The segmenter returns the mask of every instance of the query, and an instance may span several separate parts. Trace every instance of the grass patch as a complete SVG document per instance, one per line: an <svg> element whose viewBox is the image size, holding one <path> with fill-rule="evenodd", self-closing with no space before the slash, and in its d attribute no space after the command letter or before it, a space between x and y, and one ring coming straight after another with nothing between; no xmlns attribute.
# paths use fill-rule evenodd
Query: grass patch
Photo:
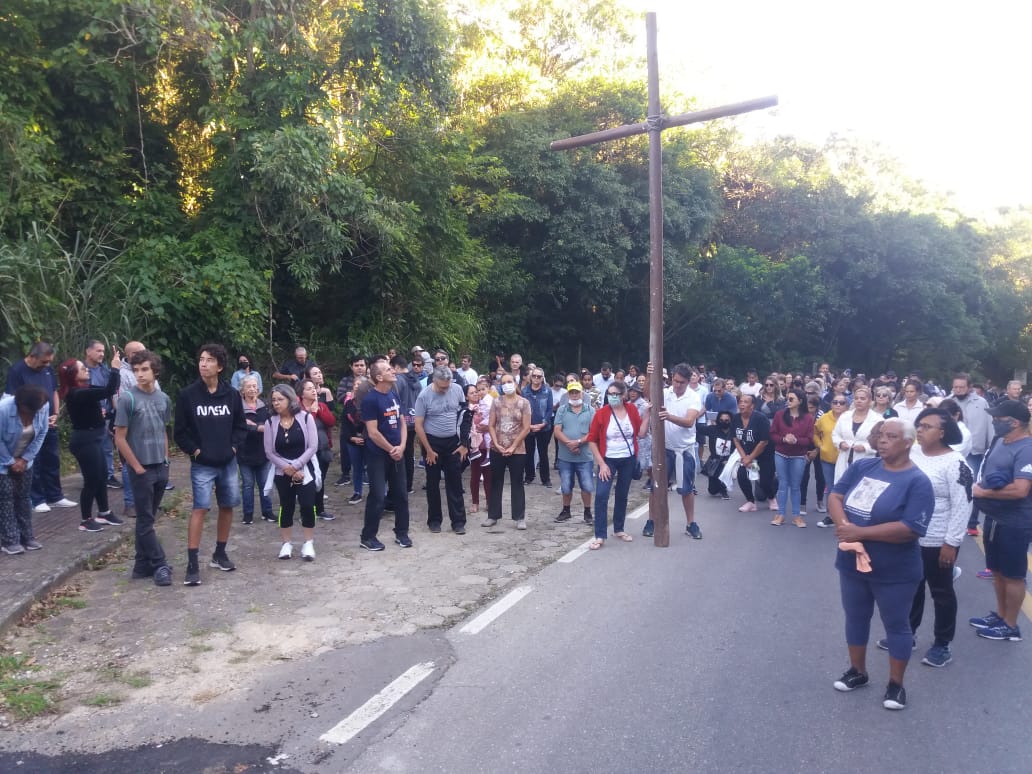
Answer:
<svg viewBox="0 0 1032 774"><path fill-rule="evenodd" d="M16 718L22 720L49 713L55 711L57 698L56 693L61 687L60 681L53 679L36 680L29 677L30 673L39 669L29 658L21 655L5 655L0 655L0 704Z"/></svg>
<svg viewBox="0 0 1032 774"><path fill-rule="evenodd" d="M59 606L75 609L83 609L88 606L86 600L79 597L60 597L55 600L55 603Z"/></svg>
<svg viewBox="0 0 1032 774"><path fill-rule="evenodd" d="M102 708L117 705L124 701L124 697L116 694L100 693L87 698L82 702L85 706L98 707Z"/></svg>
<svg viewBox="0 0 1032 774"><path fill-rule="evenodd" d="M100 670L101 675L109 682L118 682L133 688L141 688L151 685L153 681L149 673L144 671L130 672L126 672L116 666L108 666Z"/></svg>
<svg viewBox="0 0 1032 774"><path fill-rule="evenodd" d="M242 651L236 651L237 654L230 659L228 663L233 664L240 664L251 660L251 658L259 652L256 650L244 650Z"/></svg>
<svg viewBox="0 0 1032 774"><path fill-rule="evenodd" d="M86 600L81 597L84 587L83 582L75 581L55 590L35 602L20 622L21 626L33 626L38 628L40 622L52 617L67 609L81 609L87 606Z"/></svg>
<svg viewBox="0 0 1032 774"><path fill-rule="evenodd" d="M203 644L190 644L188 647L191 652L198 653L210 652L210 651L214 650L214 647L209 645Z"/></svg>

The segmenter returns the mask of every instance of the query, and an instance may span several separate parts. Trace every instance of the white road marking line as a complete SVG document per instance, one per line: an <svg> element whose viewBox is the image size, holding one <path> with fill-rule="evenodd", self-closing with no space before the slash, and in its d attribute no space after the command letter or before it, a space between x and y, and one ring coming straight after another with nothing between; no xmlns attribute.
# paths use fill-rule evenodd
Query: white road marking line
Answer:
<svg viewBox="0 0 1032 774"><path fill-rule="evenodd" d="M640 506L625 517L628 519L635 520L648 513L649 509L649 504L647 503L641 506Z"/></svg>
<svg viewBox="0 0 1032 774"><path fill-rule="evenodd" d="M321 740L335 744L345 744L381 716L435 670L435 662L425 662L414 665L335 726L320 737Z"/></svg>
<svg viewBox="0 0 1032 774"><path fill-rule="evenodd" d="M573 549L558 560L558 563L570 563L574 561L589 550L589 546L592 540L590 539L578 547Z"/></svg>
<svg viewBox="0 0 1032 774"><path fill-rule="evenodd" d="M464 625L459 631L466 634L476 635L532 591L532 586L522 586L514 589L482 613Z"/></svg>

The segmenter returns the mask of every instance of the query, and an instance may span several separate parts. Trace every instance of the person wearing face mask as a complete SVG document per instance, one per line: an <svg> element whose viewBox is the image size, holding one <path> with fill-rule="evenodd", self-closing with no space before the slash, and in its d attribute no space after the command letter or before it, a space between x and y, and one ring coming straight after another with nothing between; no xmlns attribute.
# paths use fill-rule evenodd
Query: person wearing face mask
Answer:
<svg viewBox="0 0 1032 774"><path fill-rule="evenodd" d="M594 491L593 461L587 438L594 412L590 406L586 406L583 397L583 387L578 381L566 385L567 402L556 412L554 434L558 444L558 459L562 499L562 508L555 520L558 524L572 519L571 506L575 476L581 492L584 524L594 524L590 501Z"/></svg>
<svg viewBox="0 0 1032 774"><path fill-rule="evenodd" d="M1017 620L1025 594L1025 580L1028 568L1028 549L1032 532L1032 438L1029 433L1030 412L1026 405L1017 400L1005 400L987 410L995 436L978 472L978 480L972 489L976 507L985 514L984 541L986 564L992 573L997 609L985 616L969 619L970 625L977 629L978 636L995 640L1021 641L1021 634Z"/></svg>
<svg viewBox="0 0 1032 774"><path fill-rule="evenodd" d="M718 412L714 423L710 428L708 435L708 446L710 455L707 464L714 468L712 472L708 474L708 492L711 496L718 497L724 500L729 500L730 496L725 485L721 482L719 478L730 455L735 451L731 412L724 410ZM709 460L718 460L720 465L712 466Z"/></svg>
<svg viewBox="0 0 1032 774"><path fill-rule="evenodd" d="M502 517L502 491L507 471L510 477L511 515L517 529L526 530L525 509L525 495L523 478L527 448L525 440L530 432L532 409L527 399L518 394L514 375L505 372L500 383L501 396L491 403L488 428L492 444L490 465L491 487L488 497L488 517L480 526L490 528L496 526Z"/></svg>
<svg viewBox="0 0 1032 774"><path fill-rule="evenodd" d="M259 395L263 394L263 385L260 373L252 369L250 359L248 356L241 354L238 358L238 369L231 375L231 385L233 389L240 390L241 382L244 377L253 377L256 381ZM128 350L129 345L127 345L127 354Z"/></svg>
<svg viewBox="0 0 1032 774"><path fill-rule="evenodd" d="M634 539L625 530L626 506L633 473L638 439L643 427L642 420L635 406L625 401L626 385L622 382L611 381L607 386L605 393L606 405L596 413L591 423L587 439L593 457L599 469L595 501L594 538L589 545L590 550L602 549L608 535L608 505L610 492L615 482L615 493L613 515L614 537L629 543ZM687 377L684 382L687 387Z"/></svg>

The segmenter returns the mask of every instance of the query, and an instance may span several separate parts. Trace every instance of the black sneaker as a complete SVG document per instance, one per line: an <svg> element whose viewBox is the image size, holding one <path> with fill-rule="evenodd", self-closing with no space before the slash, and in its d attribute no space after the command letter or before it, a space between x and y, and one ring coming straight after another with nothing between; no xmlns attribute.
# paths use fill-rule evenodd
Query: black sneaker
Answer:
<svg viewBox="0 0 1032 774"><path fill-rule="evenodd" d="M572 514L569 507L564 507L553 521L557 523L562 523L568 521L572 518Z"/></svg>
<svg viewBox="0 0 1032 774"><path fill-rule="evenodd" d="M367 550L375 552L385 550L385 545L375 538L365 539L360 542L361 547Z"/></svg>
<svg viewBox="0 0 1032 774"><path fill-rule="evenodd" d="M78 526L79 531L96 532L103 531L104 527L94 519L88 519L90 520L81 521L79 527Z"/></svg>
<svg viewBox="0 0 1032 774"><path fill-rule="evenodd" d="M122 519L116 516L112 512L98 514L95 518L95 521L101 524L116 526L120 526L125 523Z"/></svg>
<svg viewBox="0 0 1032 774"><path fill-rule="evenodd" d="M336 481L334 485L338 487L346 486L351 483L351 477L346 475L341 475Z"/></svg>
<svg viewBox="0 0 1032 774"><path fill-rule="evenodd" d="M172 585L172 571L170 567L166 565L158 568L154 573L153 578L155 585L163 587Z"/></svg>
<svg viewBox="0 0 1032 774"><path fill-rule="evenodd" d="M241 523L245 525L253 525L254 523L253 516L246 516L242 518L242 522Z"/></svg>
<svg viewBox="0 0 1032 774"><path fill-rule="evenodd" d="M552 485L550 480L541 480L541 485L546 488L551 488Z"/></svg>
<svg viewBox="0 0 1032 774"><path fill-rule="evenodd" d="M642 533L644 537L654 537L654 521L650 519L646 521Z"/></svg>
<svg viewBox="0 0 1032 774"><path fill-rule="evenodd" d="M432 524L427 526L431 533L441 533L441 524Z"/></svg>
<svg viewBox="0 0 1032 774"><path fill-rule="evenodd" d="M686 526L686 534L687 534L694 539L701 540L703 536L702 535L701 530L696 522L693 522Z"/></svg>
<svg viewBox="0 0 1032 774"><path fill-rule="evenodd" d="M359 503L363 500L363 496L361 494L355 493L346 501L350 505L354 505Z"/></svg>
<svg viewBox="0 0 1032 774"><path fill-rule="evenodd" d="M583 520L585 524L593 526L594 521L592 512L590 508L585 508L583 515Z"/></svg>
<svg viewBox="0 0 1032 774"><path fill-rule="evenodd" d="M406 533L402 535L396 535L395 539L395 543L403 548L411 548L413 545L412 541Z"/></svg>
<svg viewBox="0 0 1032 774"><path fill-rule="evenodd" d="M453 527L453 532L458 535L465 535L466 533L465 524L461 524Z"/></svg>
<svg viewBox="0 0 1032 774"><path fill-rule="evenodd" d="M889 681L883 700L883 707L890 710L901 710L905 708L906 704L906 693L903 686L893 681Z"/></svg>
<svg viewBox="0 0 1032 774"><path fill-rule="evenodd" d="M336 519L335 515L325 511L317 515L319 519L325 521L332 521Z"/></svg>
<svg viewBox="0 0 1032 774"><path fill-rule="evenodd" d="M278 520L272 513L263 513L262 516L263 520L267 522L274 523Z"/></svg>
<svg viewBox="0 0 1032 774"><path fill-rule="evenodd" d="M123 489L121 482L117 480L113 475L107 479L106 485L108 489Z"/></svg>
<svg viewBox="0 0 1032 774"><path fill-rule="evenodd" d="M228 572L236 569L235 564L230 560L226 554L214 554L211 559L210 566L217 569Z"/></svg>
<svg viewBox="0 0 1032 774"><path fill-rule="evenodd" d="M199 566L195 564L191 565L188 564L184 580L184 585L189 586L199 586L201 583L199 572Z"/></svg>
<svg viewBox="0 0 1032 774"><path fill-rule="evenodd" d="M860 687L866 686L869 682L869 678L867 674L860 673L855 667L851 667L832 685L836 690L844 692L852 691Z"/></svg>
<svg viewBox="0 0 1032 774"><path fill-rule="evenodd" d="M822 528L829 528L834 526L834 523L831 517L826 516L817 522L817 527Z"/></svg>

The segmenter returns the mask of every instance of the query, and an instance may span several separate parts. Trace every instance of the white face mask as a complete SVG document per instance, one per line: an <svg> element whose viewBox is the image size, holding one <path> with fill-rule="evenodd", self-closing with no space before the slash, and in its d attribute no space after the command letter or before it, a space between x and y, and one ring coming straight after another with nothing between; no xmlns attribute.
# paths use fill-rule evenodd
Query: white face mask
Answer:
<svg viewBox="0 0 1032 774"><path fill-rule="evenodd" d="M576 407L580 407L583 403L583 399L570 399L569 401L569 405Z"/></svg>
<svg viewBox="0 0 1032 774"><path fill-rule="evenodd" d="M510 395L514 393L516 389L516 383L510 382L508 383L503 383L501 386L503 393L507 395Z"/></svg>

